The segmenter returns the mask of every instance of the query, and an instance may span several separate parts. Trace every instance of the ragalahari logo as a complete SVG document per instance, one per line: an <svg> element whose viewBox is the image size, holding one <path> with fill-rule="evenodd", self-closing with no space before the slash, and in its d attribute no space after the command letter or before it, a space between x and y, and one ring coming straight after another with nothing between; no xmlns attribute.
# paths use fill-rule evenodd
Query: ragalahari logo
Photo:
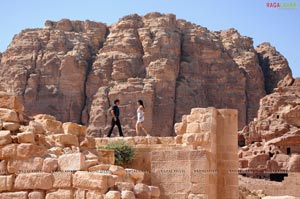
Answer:
<svg viewBox="0 0 300 199"><path fill-rule="evenodd" d="M297 8L297 2L267 2L266 5L267 8L273 8L288 9L293 9Z"/></svg>

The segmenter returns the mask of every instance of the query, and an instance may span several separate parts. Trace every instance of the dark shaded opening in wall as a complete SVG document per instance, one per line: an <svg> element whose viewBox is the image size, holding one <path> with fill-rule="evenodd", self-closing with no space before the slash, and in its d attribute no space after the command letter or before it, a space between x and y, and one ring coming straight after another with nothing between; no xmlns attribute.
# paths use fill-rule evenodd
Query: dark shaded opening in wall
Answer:
<svg viewBox="0 0 300 199"><path fill-rule="evenodd" d="M270 152L269 151L269 156L271 159L274 155L274 153Z"/></svg>
<svg viewBox="0 0 300 199"><path fill-rule="evenodd" d="M238 135L238 146L241 147L245 146L245 137L242 135Z"/></svg>
<svg viewBox="0 0 300 199"><path fill-rule="evenodd" d="M275 116L278 118L276 119L279 119L279 115Z"/></svg>
<svg viewBox="0 0 300 199"><path fill-rule="evenodd" d="M278 173L274 174L270 174L270 180L272 181L281 182L285 179L283 178L289 175L286 173Z"/></svg>
<svg viewBox="0 0 300 199"><path fill-rule="evenodd" d="M287 149L287 155L290 155L291 154L291 150L289 146Z"/></svg>

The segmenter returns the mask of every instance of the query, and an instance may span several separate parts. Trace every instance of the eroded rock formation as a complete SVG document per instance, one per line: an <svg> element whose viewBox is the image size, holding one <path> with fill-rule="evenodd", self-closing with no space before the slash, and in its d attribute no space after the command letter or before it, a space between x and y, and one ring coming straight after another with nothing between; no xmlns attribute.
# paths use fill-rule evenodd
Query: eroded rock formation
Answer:
<svg viewBox="0 0 300 199"><path fill-rule="evenodd" d="M82 109L85 104L85 95L86 79L95 55L100 46L104 41L107 29L106 25L99 23L87 21L85 22L65 20L57 22L46 21L44 29L28 29L15 36L11 44L3 55L1 62L1 89L19 96L23 97L26 113L31 115L37 113L46 113L55 115L59 119L65 121L80 122Z"/></svg>
<svg viewBox="0 0 300 199"><path fill-rule="evenodd" d="M243 169L249 169L254 171L258 175L264 176L263 171L285 173L286 171L293 172L300 172L300 155L299 157L300 150L299 146L300 140L300 79L298 78L294 80L292 79L286 78L282 81L286 81L287 86L278 87L275 92L261 99L260 104L260 108L258 112L258 117L247 126L240 132L240 144L241 146L245 144L240 150L239 154L240 160L240 167Z"/></svg>
<svg viewBox="0 0 300 199"><path fill-rule="evenodd" d="M262 43L255 49L258 55L259 61L260 64L264 74L265 84L265 89L267 93L268 94L272 93L275 88L276 88L278 83L286 77L291 78L292 74L287 61L278 51L268 43Z"/></svg>
<svg viewBox="0 0 300 199"><path fill-rule="evenodd" d="M258 109L259 99L272 91L280 80L291 75L287 61L271 45L263 44L255 49L251 38L242 36L234 28L224 31L214 32L202 27L183 20L176 19L175 15L169 14L150 13L144 16L132 15L126 16L110 27L102 23L87 21L72 21L65 19L57 22L47 21L44 28L34 29L28 29L15 36L8 48L2 55L0 66L0 90L15 94L23 99L25 107L25 113L29 115L44 113L53 115L60 120L80 123L89 125L89 133L104 135L110 123L110 116L106 113L114 98L120 98L122 120L126 133L130 134L134 129L135 112L137 99L143 99L146 103L146 126L153 135L167 136L172 134L174 123L180 121L182 115L187 114L191 108L213 106L217 108L234 108L239 110L239 129L243 127L255 117Z"/></svg>

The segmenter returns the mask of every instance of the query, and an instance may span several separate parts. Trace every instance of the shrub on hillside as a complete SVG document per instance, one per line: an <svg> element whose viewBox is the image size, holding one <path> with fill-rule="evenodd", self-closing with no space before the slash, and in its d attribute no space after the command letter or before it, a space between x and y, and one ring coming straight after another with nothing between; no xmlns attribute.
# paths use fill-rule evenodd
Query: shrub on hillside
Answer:
<svg viewBox="0 0 300 199"><path fill-rule="evenodd" d="M114 141L109 143L104 147L105 149L114 150L115 154L115 164L122 165L127 165L131 163L133 161L135 153L135 150L132 145L131 146L128 142L121 140L117 140L119 141Z"/></svg>

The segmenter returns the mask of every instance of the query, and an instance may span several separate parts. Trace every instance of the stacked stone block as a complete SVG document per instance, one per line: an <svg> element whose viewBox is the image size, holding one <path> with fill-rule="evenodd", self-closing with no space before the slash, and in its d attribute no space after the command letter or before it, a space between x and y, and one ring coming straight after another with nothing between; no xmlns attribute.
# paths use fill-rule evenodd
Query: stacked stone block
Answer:
<svg viewBox="0 0 300 199"><path fill-rule="evenodd" d="M143 184L144 176L143 172L133 169L126 169L120 166L114 165L114 152L110 150L106 150L96 147L96 143L94 138L86 136L86 127L71 122L65 123L58 121L53 116L41 114L24 120L23 109L16 106L17 99L13 96L5 95L5 101L0 94L0 118L1 122L0 131L0 199L107 199L133 199L137 198L152 199L160 198L160 190L154 186Z"/></svg>

